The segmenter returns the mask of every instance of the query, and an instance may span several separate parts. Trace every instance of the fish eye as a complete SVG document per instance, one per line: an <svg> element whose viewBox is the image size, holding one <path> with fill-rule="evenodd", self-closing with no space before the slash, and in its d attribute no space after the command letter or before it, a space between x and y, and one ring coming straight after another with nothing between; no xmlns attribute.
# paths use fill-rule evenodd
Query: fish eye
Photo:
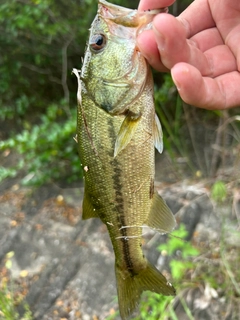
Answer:
<svg viewBox="0 0 240 320"><path fill-rule="evenodd" d="M90 40L90 49L94 52L96 53L99 52L105 47L106 43L106 39L105 35L101 34L95 34L97 35L93 35L93 36Z"/></svg>

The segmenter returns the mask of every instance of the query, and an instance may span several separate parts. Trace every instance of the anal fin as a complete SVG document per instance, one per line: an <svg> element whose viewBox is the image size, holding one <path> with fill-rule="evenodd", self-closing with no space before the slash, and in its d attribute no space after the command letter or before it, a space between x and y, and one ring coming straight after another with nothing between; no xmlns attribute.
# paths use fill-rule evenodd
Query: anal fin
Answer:
<svg viewBox="0 0 240 320"><path fill-rule="evenodd" d="M176 221L174 216L170 209L160 195L156 192L155 192L152 199L152 204L149 216L147 222L146 220L146 225L160 232L161 233L168 233L172 231L174 229L176 225Z"/></svg>
<svg viewBox="0 0 240 320"><path fill-rule="evenodd" d="M82 207L83 212L82 213L82 219L84 220L92 218L99 218L99 217L96 210L94 208L91 202L90 198L88 194L85 189L84 195Z"/></svg>

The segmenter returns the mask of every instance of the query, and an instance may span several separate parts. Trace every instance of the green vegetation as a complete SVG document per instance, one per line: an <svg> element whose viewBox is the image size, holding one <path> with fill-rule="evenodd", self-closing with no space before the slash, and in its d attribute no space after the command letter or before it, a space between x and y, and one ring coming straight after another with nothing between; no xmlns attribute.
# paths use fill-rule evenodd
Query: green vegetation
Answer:
<svg viewBox="0 0 240 320"><path fill-rule="evenodd" d="M226 239L226 227L223 223L222 234L220 243L206 243L201 247L197 246L183 240L187 235L184 225L180 225L179 229L173 232L166 243L158 247L162 254L171 256L170 267L172 278L172 282L177 290L177 296L174 300L173 297L164 297L148 292L144 293L140 307L140 316L135 318L136 320L145 319L152 320L179 319L176 314L175 309L177 305L176 300L180 303L189 319L195 319L191 313L189 305L183 293L185 289L189 290L203 287L211 293L213 298L221 296L226 302L226 305L231 305L231 312L233 319L237 318L240 293L240 272L238 267L240 262L239 251L238 245L230 244ZM234 233L236 244L240 242L240 233L236 231ZM224 308L223 312L227 312Z"/></svg>
<svg viewBox="0 0 240 320"><path fill-rule="evenodd" d="M71 110L69 117L66 113L63 107L55 105L51 105L46 109L45 114L40 116L41 121L39 125L30 126L26 124L24 128L20 133L12 135L12 137L4 141L0 142L0 149L5 152L14 149L19 155L19 159L15 166L8 169L0 168L0 179L9 176L13 176L23 169L26 174L21 183L39 185L49 182L53 180L63 179L66 183L81 179L81 172L79 169L79 158L77 152L76 144L73 138L76 131L76 112Z"/></svg>
<svg viewBox="0 0 240 320"><path fill-rule="evenodd" d="M158 247L159 251L165 254L172 256L177 252L180 253L180 259L174 259L176 258L171 259L170 266L171 272L173 279L178 281L182 279L187 270L193 268L192 257L199 255L199 250L193 246L190 242L183 240L187 237L188 233L185 228L184 224L181 224L178 230L173 231L167 243L162 244Z"/></svg>
<svg viewBox="0 0 240 320"><path fill-rule="evenodd" d="M7 270L11 270L12 264L11 258L14 256L14 252L10 252L6 255L5 260L5 269L4 267L2 271L1 269L0 290L0 319L5 320L30 320L34 319L28 305L24 304L24 310L25 310L24 314L21 318L19 314L16 310L16 306L19 305L24 297L22 295L18 295L16 296L14 292L15 288L12 280L10 275L10 279L9 277L9 272L7 272Z"/></svg>
<svg viewBox="0 0 240 320"><path fill-rule="evenodd" d="M211 189L211 196L214 201L219 202L224 202L227 196L227 190L226 186L224 182L220 180L217 180L213 185Z"/></svg>
<svg viewBox="0 0 240 320"><path fill-rule="evenodd" d="M24 1L6 0L0 6L0 42L3 49L0 59L0 142L0 150L4 164L0 166L0 182L8 177L13 177L19 174L23 177L22 183L39 185L51 181L62 181L69 182L80 179L82 175L80 163L77 159L77 147L72 138L75 134L76 129L76 97L77 85L75 77L71 76L72 67L81 68L81 57L83 56L89 27L96 12L97 0L86 0L79 2L58 0L28 0ZM214 176L221 165L227 163L233 163L233 155L236 151L236 146L240 139L240 129L236 111L208 112L187 106L180 99L169 75L154 72L156 109L163 125L165 150L170 155L176 171L179 175ZM175 15L182 11L192 0L185 0L174 4L169 10ZM130 1L118 0L113 3L136 8L138 4L137 0ZM208 140L210 135L209 148L202 150L202 144ZM213 151L210 145L214 145Z"/></svg>
<svg viewBox="0 0 240 320"><path fill-rule="evenodd" d="M4 0L0 5L0 42L1 46L0 67L0 182L9 177L21 176L23 184L40 185L49 182L60 182L69 183L81 180L82 174L77 152L77 146L73 138L76 132L76 99L77 85L75 77L71 75L72 67L80 69L89 27L96 12L97 0L68 1L60 0ZM170 75L154 72L156 110L161 121L164 133L164 150L170 157L176 177L180 179L187 177L196 178L211 178L206 183L209 187L211 197L218 205L222 205L228 200L232 201L232 192L239 187L239 176L233 172L239 172L240 150L240 124L239 109L220 111L199 110L182 102L172 81ZM201 246L178 239L186 237L186 230L181 226L159 249L162 253L171 256L170 273L179 294L187 287L192 288L208 286L214 290L233 307L239 302L240 290L240 263L239 248L236 244L240 242L239 233L232 232L236 243L230 244L225 237L227 228L222 227L221 243L208 243ZM174 299L170 297L163 297L146 292L142 298L140 319L156 320L163 319L177 319L174 309ZM13 293L14 285L1 276L0 283L0 319L20 319L15 307L18 302ZM170 11L176 15L181 12L192 0L176 2ZM113 2L133 8L138 6L138 1L117 0ZM179 295L177 296L190 320L192 316L185 299ZM31 319L31 314L27 308L23 320ZM10 268L10 258L7 256L5 268ZM108 318L115 319L115 314Z"/></svg>
<svg viewBox="0 0 240 320"><path fill-rule="evenodd" d="M196 266L194 262L194 257L199 256L199 250L190 243L184 240L188 234L183 224L179 225L179 229L172 232L167 242L158 246L158 250L160 251L163 256L176 256L176 252L178 253L176 258L171 258L170 267L170 272L172 276L173 281L172 282L177 289L178 292L185 287L187 283L191 286L195 285L189 283L188 275ZM176 315L174 310L173 305L174 298L170 296L164 296L147 291L143 293L141 300L139 316L138 316L133 319L138 320L146 319L151 320L160 320L167 319L168 316L174 319L178 319ZM114 320L117 314L110 316L106 320ZM190 311L185 304L184 308L189 313Z"/></svg>
<svg viewBox="0 0 240 320"><path fill-rule="evenodd" d="M172 277L173 281L172 282L176 288L178 292L182 289L188 284L188 286L194 286L194 283L190 283L188 276L196 266L194 262L194 257L199 256L199 250L190 243L184 240L188 234L183 224L179 225L179 229L172 232L167 242L158 246L158 249L164 257L167 255L172 257L176 256L176 258L171 258L170 265L170 270ZM175 313L173 305L173 297L169 296L168 297L148 292L145 292L142 297L142 301L140 305L140 315L133 319L138 320L144 319L153 320L160 320L167 319L168 316L174 319L178 319ZM191 314L190 310L188 308L186 304L184 309ZM186 282L184 284L183 278Z"/></svg>
<svg viewBox="0 0 240 320"><path fill-rule="evenodd" d="M179 229L170 234L166 243L160 245L158 248L162 255L171 257L169 266L173 284L178 292L175 298L170 296L168 297L159 295L148 291L143 293L141 299L139 315L134 318L134 320L140 320L144 319L153 320L181 320L177 315L176 310L180 305L185 314L186 319L194 320L195 318L190 309L189 300L183 292L194 290L199 290L204 296L206 291L206 299L211 299L220 298L225 302L225 306L222 312L223 316L227 312L232 315L232 319L237 319L240 293L240 272L239 268L240 258L237 245L231 244L226 240L226 227L222 226L222 234L220 243L212 243L204 242L201 247L197 246L190 242L184 240L188 234L183 224L180 224ZM234 235L236 244L240 242L240 233L235 231ZM115 320L118 313L118 311L107 318L107 320ZM226 310L226 305L231 306L230 310Z"/></svg>
<svg viewBox="0 0 240 320"><path fill-rule="evenodd" d="M19 1L7 0L0 4L0 41L2 49L0 61L0 130L1 136L0 150L5 164L0 167L0 181L8 177L13 177L19 174L23 177L22 183L39 185L51 181L63 180L67 183L81 178L80 164L77 158L77 150L76 145L72 139L76 131L76 94L77 86L75 78L70 75L73 67L81 68L81 57L84 53L86 39L91 21L96 12L97 5L96 1L88 0L79 3L75 1L33 0ZM9 157L15 161L8 161Z"/></svg>

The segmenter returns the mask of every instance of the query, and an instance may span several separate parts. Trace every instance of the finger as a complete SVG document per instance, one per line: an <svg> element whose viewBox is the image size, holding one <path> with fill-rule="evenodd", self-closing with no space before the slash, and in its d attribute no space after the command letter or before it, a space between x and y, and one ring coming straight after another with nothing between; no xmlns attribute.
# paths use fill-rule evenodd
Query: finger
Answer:
<svg viewBox="0 0 240 320"><path fill-rule="evenodd" d="M181 62L186 62L198 68L203 75L207 75L212 72L209 67L208 62L203 52L197 48L195 43L191 41L186 41L186 31L182 23L172 16L171 15L162 13L156 16L153 21L153 30L155 35L155 39L158 49L160 53L162 63L168 68L171 69L176 63Z"/></svg>
<svg viewBox="0 0 240 320"><path fill-rule="evenodd" d="M152 67L157 70L163 72L170 71L162 64L159 51L156 44L154 32L152 30L148 30L146 31L145 31L139 35L137 41L137 45L140 51L147 60Z"/></svg>
<svg viewBox="0 0 240 320"><path fill-rule="evenodd" d="M176 1L174 0L141 0L139 3L138 10L141 11L154 9L158 9L170 6L171 5Z"/></svg>
<svg viewBox="0 0 240 320"><path fill-rule="evenodd" d="M236 28L238 28L238 33L239 31L240 19L240 2L237 0L220 0L217 2L213 0L210 0L210 7L216 24L222 35L223 39L226 39L231 32ZM234 33L236 32L237 34L237 30L235 30Z"/></svg>
<svg viewBox="0 0 240 320"><path fill-rule="evenodd" d="M222 38L217 28L215 27L208 29L200 32L195 35L189 39L203 52L204 52L209 49L216 46L221 45L224 43Z"/></svg>
<svg viewBox="0 0 240 320"><path fill-rule="evenodd" d="M215 27L215 22L212 16L210 9L208 0L198 0L200 1L195 1L190 4L185 11L184 11L180 14L178 18L184 26L186 31L186 35L188 39L197 33L203 30Z"/></svg>
<svg viewBox="0 0 240 320"><path fill-rule="evenodd" d="M240 70L240 46L238 45L240 42L240 22L239 20L239 25L233 28L234 29L230 32L225 41L226 43L229 47L235 56L237 61L238 69L239 72Z"/></svg>
<svg viewBox="0 0 240 320"><path fill-rule="evenodd" d="M209 67L209 71L207 75L213 78L223 74L229 73L233 71L237 71L237 64L236 59L229 47L225 45L220 45L212 48L206 51L204 54L208 62Z"/></svg>
<svg viewBox="0 0 240 320"><path fill-rule="evenodd" d="M240 87L240 76L239 72L235 71L218 77L214 79L207 77L202 77L201 73L194 67L185 63L179 63L172 68L171 73L174 81L178 89L179 93L183 100L187 103L195 106L201 108L213 110L219 110L234 107L240 106L240 92L238 88Z"/></svg>
<svg viewBox="0 0 240 320"><path fill-rule="evenodd" d="M189 38L197 36L198 37L200 31L211 28L211 26L216 26L223 41L231 50L235 56L237 60L239 71L240 69L240 47L237 45L240 41L240 5L239 1L227 0L216 1L212 0L199 0L193 2L178 18L182 23L185 27L187 36ZM203 43L207 43L207 39L208 29L205 32L206 37Z"/></svg>

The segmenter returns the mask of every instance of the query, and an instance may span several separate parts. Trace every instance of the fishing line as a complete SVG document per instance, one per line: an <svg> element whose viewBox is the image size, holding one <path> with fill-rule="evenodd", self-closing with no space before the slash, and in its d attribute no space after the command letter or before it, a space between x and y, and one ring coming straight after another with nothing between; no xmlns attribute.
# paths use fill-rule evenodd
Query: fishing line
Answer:
<svg viewBox="0 0 240 320"><path fill-rule="evenodd" d="M189 242L183 238L182 238L178 236L174 235L171 233L165 230L156 228L153 228L146 225L138 226L140 225L132 225L130 226L123 226L118 230L121 231L122 229L133 228L148 228L154 231L156 231L160 234L163 235L165 234L172 237L180 240L186 243ZM116 239L120 238L124 238L124 236L120 236L122 237L117 237ZM142 234L142 236L148 233L146 232ZM138 236L131 236L132 237L140 237ZM129 237L130 239L130 235Z"/></svg>
<svg viewBox="0 0 240 320"><path fill-rule="evenodd" d="M141 240L142 236L143 236L147 234L147 232L143 233L142 235L132 236L121 236L114 238L117 239L123 239L127 240L135 238L140 238Z"/></svg>

